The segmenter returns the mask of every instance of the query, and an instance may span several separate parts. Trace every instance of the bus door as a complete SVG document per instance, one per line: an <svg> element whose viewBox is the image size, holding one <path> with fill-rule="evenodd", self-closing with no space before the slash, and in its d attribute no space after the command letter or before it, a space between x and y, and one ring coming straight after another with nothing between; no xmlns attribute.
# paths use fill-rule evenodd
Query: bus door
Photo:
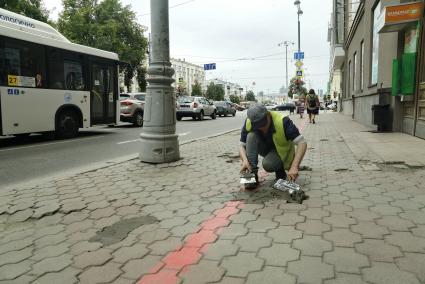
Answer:
<svg viewBox="0 0 425 284"><path fill-rule="evenodd" d="M95 62L91 64L91 125L100 124L113 124L116 120L116 101L118 97L117 90L117 77L115 63L105 63Z"/></svg>

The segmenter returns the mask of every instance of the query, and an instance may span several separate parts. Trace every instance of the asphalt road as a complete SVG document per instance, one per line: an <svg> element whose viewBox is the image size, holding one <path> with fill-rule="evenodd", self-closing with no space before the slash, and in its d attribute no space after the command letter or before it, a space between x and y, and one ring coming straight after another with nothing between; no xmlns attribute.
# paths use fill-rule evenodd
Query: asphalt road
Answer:
<svg viewBox="0 0 425 284"><path fill-rule="evenodd" d="M32 135L23 141L13 137L6 137L0 138L0 189L17 184L30 182L36 179L44 179L85 168L90 165L102 163L106 161L137 154L139 150L139 135L142 129L127 124L114 127L98 127L87 130L81 130L79 137L68 140L53 140L41 135ZM246 112L237 112L236 117L219 117L215 120L207 118L203 121L196 121L186 118L176 124L180 143L195 139L211 136L241 127L246 116Z"/></svg>

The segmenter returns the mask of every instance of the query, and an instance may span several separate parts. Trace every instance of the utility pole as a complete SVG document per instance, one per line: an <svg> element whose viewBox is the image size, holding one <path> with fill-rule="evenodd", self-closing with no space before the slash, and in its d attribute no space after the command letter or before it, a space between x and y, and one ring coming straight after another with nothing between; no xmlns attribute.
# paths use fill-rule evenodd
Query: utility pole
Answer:
<svg viewBox="0 0 425 284"><path fill-rule="evenodd" d="M144 127L140 135L141 141L141 145L139 158L142 162L155 163L166 163L176 161L180 159L178 136L176 133L175 96L171 84L175 81L171 78L175 71L171 68L169 45L169 7L168 0L151 0L151 59L148 71L148 83L146 101L144 112Z"/></svg>

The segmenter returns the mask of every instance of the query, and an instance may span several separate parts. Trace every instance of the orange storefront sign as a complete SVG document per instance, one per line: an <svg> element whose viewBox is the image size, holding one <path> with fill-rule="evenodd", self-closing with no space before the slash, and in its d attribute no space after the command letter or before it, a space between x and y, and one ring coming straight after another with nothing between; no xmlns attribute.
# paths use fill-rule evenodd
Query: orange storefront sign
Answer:
<svg viewBox="0 0 425 284"><path fill-rule="evenodd" d="M416 2L394 6L390 6L386 7L385 24L387 25L410 22L419 20L422 15L423 6L423 2Z"/></svg>

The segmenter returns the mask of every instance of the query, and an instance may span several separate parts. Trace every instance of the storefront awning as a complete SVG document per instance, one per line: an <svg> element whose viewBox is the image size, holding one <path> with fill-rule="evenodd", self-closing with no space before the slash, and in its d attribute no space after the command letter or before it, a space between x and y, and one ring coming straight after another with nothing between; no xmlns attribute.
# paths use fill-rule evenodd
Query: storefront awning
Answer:
<svg viewBox="0 0 425 284"><path fill-rule="evenodd" d="M409 2L411 3L406 3L398 5L390 6L385 7L385 23L379 33L384 33L401 31L413 25L419 21L422 15L423 9L423 2Z"/></svg>

